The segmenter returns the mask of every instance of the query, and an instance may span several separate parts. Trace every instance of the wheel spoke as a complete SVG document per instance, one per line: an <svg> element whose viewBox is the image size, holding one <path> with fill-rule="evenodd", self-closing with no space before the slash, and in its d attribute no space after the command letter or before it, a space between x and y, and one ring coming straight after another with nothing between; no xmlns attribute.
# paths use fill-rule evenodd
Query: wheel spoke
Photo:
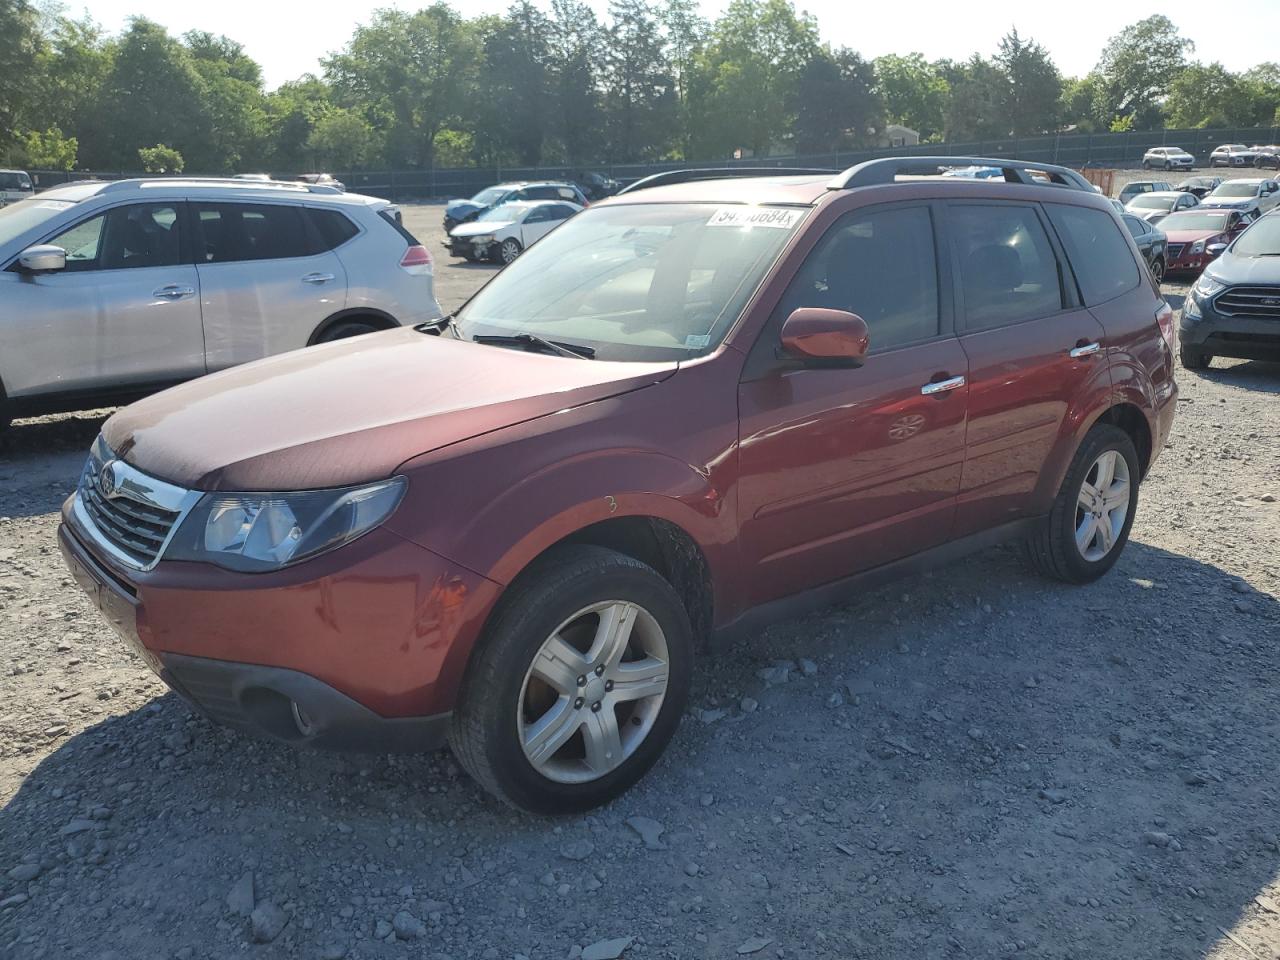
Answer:
<svg viewBox="0 0 1280 960"><path fill-rule="evenodd" d="M1096 490L1105 491L1111 486L1115 473L1115 462L1118 455L1113 451L1107 451L1098 458L1097 465Z"/></svg>
<svg viewBox="0 0 1280 960"><path fill-rule="evenodd" d="M637 609L634 604L619 602L610 605L598 612L599 622L589 656L591 663L595 665L604 665L606 670L611 669L620 662L627 648L636 619Z"/></svg>
<svg viewBox="0 0 1280 960"><path fill-rule="evenodd" d="M1098 492L1096 488L1086 480L1082 485L1078 498L1078 506L1086 512L1091 512L1094 508Z"/></svg>
<svg viewBox="0 0 1280 960"><path fill-rule="evenodd" d="M587 673L589 668L586 658L560 636L553 636L543 646L536 656L532 668L532 675L545 682L562 695L573 695L577 688L577 678Z"/></svg>
<svg viewBox="0 0 1280 960"><path fill-rule="evenodd" d="M615 713L611 708L606 707L596 711L591 711L586 714L583 727L585 747L585 758L587 766L598 775L606 773L622 762L623 750L620 731Z"/></svg>
<svg viewBox="0 0 1280 960"><path fill-rule="evenodd" d="M1102 500L1102 509L1107 512L1127 506L1129 499L1129 484L1127 480L1116 480L1106 491Z"/></svg>
<svg viewBox="0 0 1280 960"><path fill-rule="evenodd" d="M1114 532L1110 515L1106 513L1097 523L1097 529L1100 545L1104 553L1109 552L1114 544Z"/></svg>
<svg viewBox="0 0 1280 960"><path fill-rule="evenodd" d="M612 696L617 703L638 700L661 694L665 691L669 673L669 664L652 656L643 660L619 663L609 674L613 683Z"/></svg>
<svg viewBox="0 0 1280 960"><path fill-rule="evenodd" d="M1096 535L1098 522L1092 513L1086 513L1083 522L1077 527L1076 536L1077 545L1082 555L1086 555L1091 547Z"/></svg>
<svg viewBox="0 0 1280 960"><path fill-rule="evenodd" d="M541 718L525 727L523 732L525 754L535 766L539 766L551 759L572 737L582 722L582 717L569 698L561 697Z"/></svg>

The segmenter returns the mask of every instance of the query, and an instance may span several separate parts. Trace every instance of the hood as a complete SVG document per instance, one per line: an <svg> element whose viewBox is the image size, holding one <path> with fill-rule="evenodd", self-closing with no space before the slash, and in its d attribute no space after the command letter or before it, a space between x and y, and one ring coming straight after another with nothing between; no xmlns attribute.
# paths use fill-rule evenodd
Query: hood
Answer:
<svg viewBox="0 0 1280 960"><path fill-rule="evenodd" d="M1226 284L1273 285L1277 286L1277 296L1280 297L1280 257L1241 257L1228 252L1219 257L1212 266L1212 277Z"/></svg>
<svg viewBox="0 0 1280 960"><path fill-rule="evenodd" d="M1240 209L1255 205L1257 201L1255 197L1241 198L1215 198L1210 196L1205 198L1199 206L1203 207L1233 209Z"/></svg>
<svg viewBox="0 0 1280 960"><path fill-rule="evenodd" d="M513 225L513 221L505 220L501 221L471 221L465 224L461 224L450 231L450 235L456 237L463 237L483 235L508 228Z"/></svg>
<svg viewBox="0 0 1280 960"><path fill-rule="evenodd" d="M1221 234L1223 230L1206 229L1202 228L1193 230L1165 230L1169 241L1173 243L1191 243Z"/></svg>
<svg viewBox="0 0 1280 960"><path fill-rule="evenodd" d="M335 487L386 478L408 459L482 434L657 383L675 373L678 364L587 361L469 343L403 328L287 353L195 380L135 403L109 418L102 435L117 456L152 476L192 489L255 491Z"/></svg>
<svg viewBox="0 0 1280 960"><path fill-rule="evenodd" d="M455 219L460 219L487 208L470 200L462 199L448 201L446 205L446 214Z"/></svg>

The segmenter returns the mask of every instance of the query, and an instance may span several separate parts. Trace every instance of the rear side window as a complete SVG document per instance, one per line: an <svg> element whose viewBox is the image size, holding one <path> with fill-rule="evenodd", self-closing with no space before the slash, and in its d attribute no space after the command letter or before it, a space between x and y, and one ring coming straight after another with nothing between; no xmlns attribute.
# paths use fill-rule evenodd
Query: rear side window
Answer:
<svg viewBox="0 0 1280 960"><path fill-rule="evenodd" d="M1144 221L1129 215L1124 215L1122 219L1131 234L1136 238L1142 237L1146 232Z"/></svg>
<svg viewBox="0 0 1280 960"><path fill-rule="evenodd" d="M936 254L931 214L926 207L903 207L871 212L857 211L846 215L830 229L806 259L781 302L781 319L800 307L823 307L856 313L867 323L872 350L883 350L931 338L939 334L939 305Z"/></svg>
<svg viewBox="0 0 1280 960"><path fill-rule="evenodd" d="M954 204L949 207L964 303L964 329L977 330L1048 316L1063 310L1063 303L1057 259L1044 227L1034 208L1025 206Z"/></svg>
<svg viewBox="0 0 1280 960"><path fill-rule="evenodd" d="M215 203L195 202L194 206L201 234L197 247L197 262L218 263L305 257L315 253L300 207L285 205Z"/></svg>
<svg viewBox="0 0 1280 960"><path fill-rule="evenodd" d="M553 186L537 186L527 188L522 192L523 198L534 200L557 200L562 198L560 189Z"/></svg>
<svg viewBox="0 0 1280 960"><path fill-rule="evenodd" d="M359 230L346 216L335 210L312 208L307 208L307 213L321 240L323 250L332 250L356 236Z"/></svg>
<svg viewBox="0 0 1280 960"><path fill-rule="evenodd" d="M1102 211L1058 204L1046 204L1046 210L1066 249L1086 305L1092 306L1120 296L1137 286L1141 277L1137 263L1128 244L1112 216Z"/></svg>

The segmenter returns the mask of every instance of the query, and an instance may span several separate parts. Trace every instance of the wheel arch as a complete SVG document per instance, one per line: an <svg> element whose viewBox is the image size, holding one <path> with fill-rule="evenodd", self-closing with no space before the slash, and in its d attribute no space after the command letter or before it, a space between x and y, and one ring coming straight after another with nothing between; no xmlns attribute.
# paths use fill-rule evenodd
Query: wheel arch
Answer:
<svg viewBox="0 0 1280 960"><path fill-rule="evenodd" d="M1090 430L1096 423L1108 423L1121 429L1130 436L1138 453L1141 475L1144 479L1152 461L1153 445L1153 436L1151 426L1141 408L1129 401L1122 401L1114 404L1102 412L1090 425Z"/></svg>
<svg viewBox="0 0 1280 960"><path fill-rule="evenodd" d="M325 319L316 327L307 342L307 346L316 345L332 329L341 323L359 319L376 324L378 329L384 330L400 326L399 321L391 314L379 309L365 306L344 309L336 312Z"/></svg>

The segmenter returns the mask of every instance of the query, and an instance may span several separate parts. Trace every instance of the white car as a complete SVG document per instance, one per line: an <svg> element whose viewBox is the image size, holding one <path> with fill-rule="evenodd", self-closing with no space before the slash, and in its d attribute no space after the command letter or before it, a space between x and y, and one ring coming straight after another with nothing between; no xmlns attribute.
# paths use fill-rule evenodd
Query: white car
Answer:
<svg viewBox="0 0 1280 960"><path fill-rule="evenodd" d="M33 196L34 191L31 179L25 171L0 169L0 207Z"/></svg>
<svg viewBox="0 0 1280 960"><path fill-rule="evenodd" d="M1154 147L1145 152L1142 162L1143 169L1159 168L1167 171L1176 169L1189 170L1194 168L1195 162L1193 155L1179 147Z"/></svg>
<svg viewBox="0 0 1280 960"><path fill-rule="evenodd" d="M1224 166L1253 166L1258 153L1243 144L1225 144L1214 149L1210 155L1209 167Z"/></svg>
<svg viewBox="0 0 1280 960"><path fill-rule="evenodd" d="M473 261L488 259L504 264L512 262L532 243L583 209L581 205L562 200L548 200L528 202L509 202L485 211L476 220L460 224L451 231L445 244L452 254Z"/></svg>
<svg viewBox="0 0 1280 960"><path fill-rule="evenodd" d="M1226 180L1203 199L1202 204L1207 207L1254 211L1256 215L1264 214L1275 208L1280 202L1280 185L1275 180L1258 178Z"/></svg>
<svg viewBox="0 0 1280 960"><path fill-rule="evenodd" d="M1125 212L1142 219L1149 223L1154 224L1169 214L1189 209L1198 205L1200 201L1192 193L1177 191L1155 191L1141 194L1133 198L1124 208Z"/></svg>

